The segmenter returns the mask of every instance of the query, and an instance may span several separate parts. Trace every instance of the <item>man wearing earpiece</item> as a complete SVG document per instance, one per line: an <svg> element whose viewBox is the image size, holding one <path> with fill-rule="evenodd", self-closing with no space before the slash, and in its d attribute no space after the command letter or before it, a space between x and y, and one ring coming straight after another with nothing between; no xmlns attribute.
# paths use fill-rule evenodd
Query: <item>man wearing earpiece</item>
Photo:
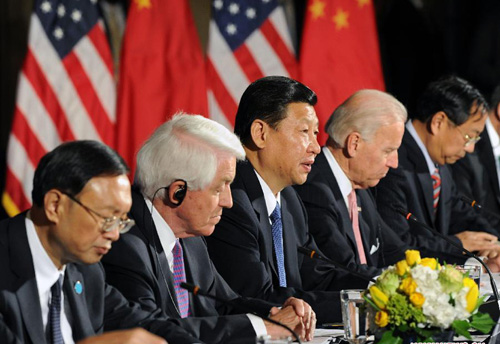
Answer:
<svg viewBox="0 0 500 344"><path fill-rule="evenodd" d="M277 337L290 335L286 330L252 315L246 315L237 305L255 310L258 314L270 317L287 325L307 339L311 339L315 325L315 315L308 304L299 299L291 298L284 303L281 310L267 302L255 299L242 298L230 288L216 270L209 257L203 237L210 235L221 218L223 208L230 208L232 204L230 185L235 176L236 160L243 160L245 153L237 137L220 124L200 116L178 114L171 120L159 127L138 153L132 209L129 215L137 222L128 235L114 245L112 253L103 260L107 275L107 281L116 287L128 298L141 304L142 308L151 311L159 309L170 318L175 318L179 325L202 340L209 343L240 342L255 343L256 336L266 334ZM197 285L203 290L214 296L232 301L231 305L222 304L211 299L190 295L179 284L186 281Z"/></svg>

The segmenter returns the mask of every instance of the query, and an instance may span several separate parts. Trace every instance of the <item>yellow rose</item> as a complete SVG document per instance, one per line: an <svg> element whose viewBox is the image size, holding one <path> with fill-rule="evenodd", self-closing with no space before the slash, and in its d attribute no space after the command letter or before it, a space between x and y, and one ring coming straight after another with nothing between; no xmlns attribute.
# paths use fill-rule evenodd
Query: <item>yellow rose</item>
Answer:
<svg viewBox="0 0 500 344"><path fill-rule="evenodd" d="M478 285L470 278L466 277L465 279L464 277L464 286L470 288L468 294L467 292L466 298L467 304L466 309L469 313L473 311L477 304L479 293Z"/></svg>
<svg viewBox="0 0 500 344"><path fill-rule="evenodd" d="M372 299L377 306L381 309L385 309L385 307L388 301L388 297L376 286L374 285L369 288L370 294L372 297Z"/></svg>
<svg viewBox="0 0 500 344"><path fill-rule="evenodd" d="M375 316L375 324L380 327L386 327L389 321L389 317L388 314L384 311L378 311Z"/></svg>
<svg viewBox="0 0 500 344"><path fill-rule="evenodd" d="M409 269L408 265L406 261L407 260L402 260L396 263L396 271L399 276L403 276Z"/></svg>
<svg viewBox="0 0 500 344"><path fill-rule="evenodd" d="M437 269L439 264L435 258L424 258L420 260L420 265L428 267L432 269L432 270L436 270Z"/></svg>
<svg viewBox="0 0 500 344"><path fill-rule="evenodd" d="M407 263L410 267L416 264L419 264L421 260L420 253L418 250L406 250L405 254Z"/></svg>
<svg viewBox="0 0 500 344"><path fill-rule="evenodd" d="M411 278L413 277L408 277L404 279L403 280L400 285L399 288L401 290L406 294L409 295L413 294L416 290L417 285L415 281Z"/></svg>
<svg viewBox="0 0 500 344"><path fill-rule="evenodd" d="M421 293L415 292L411 294L409 298L411 302L415 307L420 308L422 307L425 301L425 298Z"/></svg>

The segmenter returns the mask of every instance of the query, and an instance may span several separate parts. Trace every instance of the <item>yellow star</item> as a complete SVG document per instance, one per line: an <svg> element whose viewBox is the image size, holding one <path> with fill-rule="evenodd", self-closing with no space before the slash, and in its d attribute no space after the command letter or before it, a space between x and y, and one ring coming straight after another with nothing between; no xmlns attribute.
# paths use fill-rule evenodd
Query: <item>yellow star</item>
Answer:
<svg viewBox="0 0 500 344"><path fill-rule="evenodd" d="M357 0L358 4L358 7L362 8L363 7L366 5L368 5L370 2L370 0Z"/></svg>
<svg viewBox="0 0 500 344"><path fill-rule="evenodd" d="M336 29L338 30L349 27L348 19L349 15L348 11L344 11L340 8L338 8L336 14L332 17L332 21L335 22Z"/></svg>
<svg viewBox="0 0 500 344"><path fill-rule="evenodd" d="M140 10L144 8L151 8L151 0L134 0L135 4L136 4L138 9Z"/></svg>
<svg viewBox="0 0 500 344"><path fill-rule="evenodd" d="M315 0L312 5L309 6L309 11L311 11L314 20L325 15L324 14L325 3L320 0Z"/></svg>

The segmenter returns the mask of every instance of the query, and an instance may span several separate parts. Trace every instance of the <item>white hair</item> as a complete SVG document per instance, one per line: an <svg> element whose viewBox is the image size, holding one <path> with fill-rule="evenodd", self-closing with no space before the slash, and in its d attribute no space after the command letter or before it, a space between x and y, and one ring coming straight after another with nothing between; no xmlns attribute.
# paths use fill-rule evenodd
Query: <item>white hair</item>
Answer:
<svg viewBox="0 0 500 344"><path fill-rule="evenodd" d="M355 131L360 133L361 137L366 141L370 141L375 133L380 127L393 124L397 122L405 123L407 118L407 112L405 107L394 97L388 93L376 90L365 89L356 92L340 105L333 113L328 120L325 126L325 131L339 148L343 148L348 135Z"/></svg>
<svg viewBox="0 0 500 344"><path fill-rule="evenodd" d="M205 188L212 182L217 170L219 157L230 155L241 161L245 158L245 152L238 137L220 124L214 121L198 115L191 115L180 112L174 115L172 119L161 125L143 145L137 155L137 167L135 177L135 182L145 196L151 199L156 190L169 185L176 180L181 179L186 181L188 189L195 190L200 190Z"/></svg>

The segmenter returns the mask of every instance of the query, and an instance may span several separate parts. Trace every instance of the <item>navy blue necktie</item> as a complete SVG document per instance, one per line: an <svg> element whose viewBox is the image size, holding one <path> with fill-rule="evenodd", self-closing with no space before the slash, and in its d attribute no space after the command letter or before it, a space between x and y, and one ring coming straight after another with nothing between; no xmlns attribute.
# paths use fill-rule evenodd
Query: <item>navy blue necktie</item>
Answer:
<svg viewBox="0 0 500 344"><path fill-rule="evenodd" d="M281 212L280 207L278 201L274 210L270 216L271 222L273 241L276 257L278 271L280 287L287 287L286 274L284 262L283 241L283 230L281 216Z"/></svg>
<svg viewBox="0 0 500 344"><path fill-rule="evenodd" d="M61 288L62 280L63 276L61 274L59 278L51 288L51 301L49 311L49 317L48 321L49 325L49 339L52 344L64 344L61 328L61 320L60 322L61 314Z"/></svg>

